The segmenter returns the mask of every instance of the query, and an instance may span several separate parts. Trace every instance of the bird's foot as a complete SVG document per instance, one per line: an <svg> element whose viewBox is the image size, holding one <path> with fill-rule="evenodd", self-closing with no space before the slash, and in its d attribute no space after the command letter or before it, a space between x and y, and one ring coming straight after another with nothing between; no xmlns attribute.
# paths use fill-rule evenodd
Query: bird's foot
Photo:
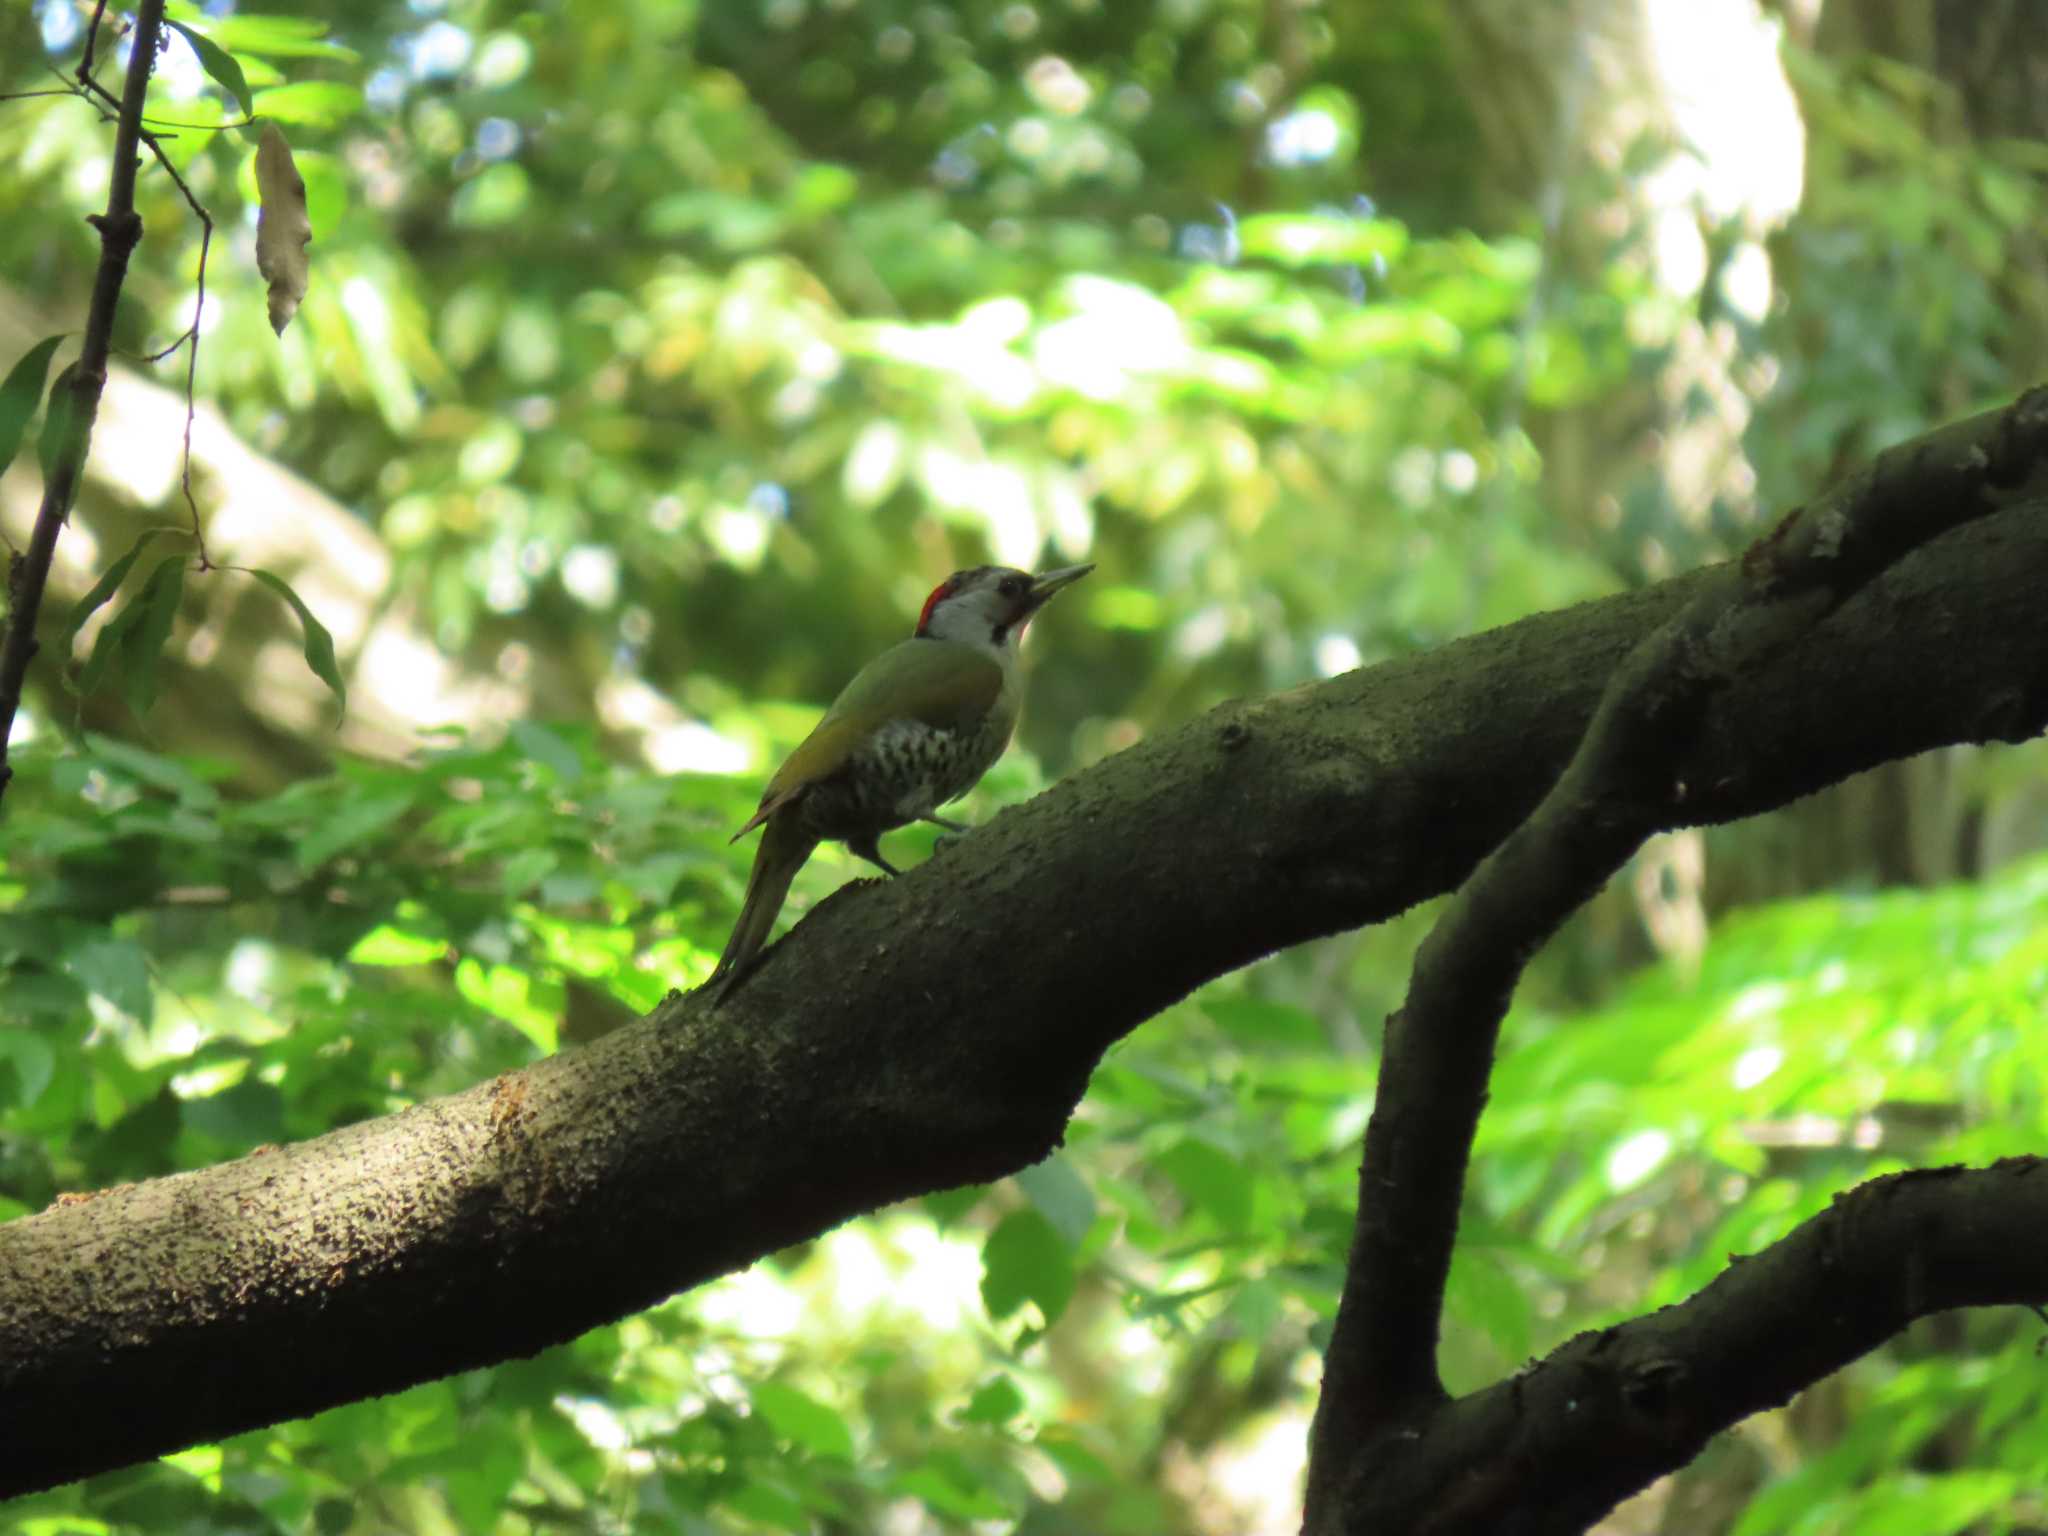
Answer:
<svg viewBox="0 0 2048 1536"><path fill-rule="evenodd" d="M901 871L891 864L881 855L875 839L871 837L864 840L848 839L846 846L849 852L880 869L888 876L895 877L900 875Z"/></svg>
<svg viewBox="0 0 2048 1536"><path fill-rule="evenodd" d="M968 824L933 814L928 814L920 819L945 829L946 835L941 835L934 840L933 849L935 855L941 853L972 829Z"/></svg>

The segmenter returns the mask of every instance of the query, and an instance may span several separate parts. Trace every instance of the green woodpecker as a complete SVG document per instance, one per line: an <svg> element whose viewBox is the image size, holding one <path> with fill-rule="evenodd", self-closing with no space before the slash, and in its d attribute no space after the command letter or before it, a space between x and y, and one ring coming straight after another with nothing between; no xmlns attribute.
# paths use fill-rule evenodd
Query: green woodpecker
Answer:
<svg viewBox="0 0 2048 1536"><path fill-rule="evenodd" d="M968 791L1005 750L1020 710L1022 691L1016 652L1025 624L1053 595L1094 568L1086 564L1035 575L996 565L955 572L927 597L913 637L884 652L855 675L812 731L771 778L756 812L732 840L765 823L737 922L710 982L721 1000L747 972L768 937L793 877L820 841L832 838L890 875L898 874L877 849L878 834L922 819L960 833L966 827L935 814L938 807Z"/></svg>

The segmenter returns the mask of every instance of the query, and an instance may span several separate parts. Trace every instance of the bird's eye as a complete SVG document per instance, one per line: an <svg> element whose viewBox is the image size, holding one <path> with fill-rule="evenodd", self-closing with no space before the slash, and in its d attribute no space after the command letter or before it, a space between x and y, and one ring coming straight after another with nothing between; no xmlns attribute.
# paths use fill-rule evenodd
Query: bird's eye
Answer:
<svg viewBox="0 0 2048 1536"><path fill-rule="evenodd" d="M999 590L1002 595L1012 598L1022 595L1025 589L1025 582L1019 577L1012 576L1004 579L999 583Z"/></svg>

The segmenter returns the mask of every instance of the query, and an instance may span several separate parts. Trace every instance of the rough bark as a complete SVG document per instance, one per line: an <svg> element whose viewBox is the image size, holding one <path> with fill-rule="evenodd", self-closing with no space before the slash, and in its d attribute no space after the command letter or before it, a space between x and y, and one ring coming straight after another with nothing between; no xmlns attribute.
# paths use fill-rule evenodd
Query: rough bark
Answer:
<svg viewBox="0 0 2048 1536"><path fill-rule="evenodd" d="M1942 1168L1899 1173L1860 1186L1768 1248L1738 1261L1692 1299L1618 1326L1580 1335L1513 1377L1445 1405L1430 1428L1375 1439L1348 1469L1376 1511L1345 1529L1433 1536L1480 1530L1491 1536L1577 1536L1659 1473L1688 1464L1714 1435L1751 1414L1777 1405L1894 1336L1915 1320L1953 1308L2035 1301L2048 1294L2048 1249L2038 1239L2048 1212L2048 1161L2024 1157L1983 1169Z"/></svg>
<svg viewBox="0 0 2048 1536"><path fill-rule="evenodd" d="M1575 1482L1561 1515L1558 1499L1531 1502L1522 1476L1474 1475L1488 1463L1433 1458L1434 1440L1458 1421L1437 1369L1437 1340L1470 1154L1485 1102L1501 1025L1525 965L1551 935L1691 799L1690 762L1712 700L1761 676L1785 650L1915 548L1993 511L2048 458L2048 391L2032 391L2005 411L1962 422L1891 452L1810 506L1793 510L1733 564L1714 571L1683 607L1618 665L1575 753L1540 804L1480 865L1419 947L1406 1000L1388 1024L1375 1106L1364 1140L1354 1239L1311 1438L1306 1529L1316 1536L1422 1529L1458 1536L1514 1530L1574 1532L1607 1510ZM1679 1465L1642 1443L1598 1445L1599 1487L1617 1499ZM1388 1460L1434 1463L1442 1482L1387 1476ZM2022 1265L2032 1289L2005 1296L2032 1301L2048 1286L2047 1263ZM1895 1264L1925 1264L1918 1241L1901 1243Z"/></svg>
<svg viewBox="0 0 2048 1536"><path fill-rule="evenodd" d="M104 1193L0 1228L0 1495L49 1485L177 1447L542 1348L893 1200L1023 1168L1053 1147L1106 1047L1199 983L1280 947L1383 918L1452 887L1536 804L1571 755L1616 664L1697 592L1708 573L1527 621L1439 650L1263 700L1235 703L1100 764L998 818L899 881L850 887L816 909L720 1012L680 997L602 1041L415 1110L233 1163ZM1685 822L1723 821L1780 805L1868 766L1949 742L2031 737L2048 717L2048 515L2025 504L1932 543L1845 604L1750 684L1715 697L1686 760Z"/></svg>

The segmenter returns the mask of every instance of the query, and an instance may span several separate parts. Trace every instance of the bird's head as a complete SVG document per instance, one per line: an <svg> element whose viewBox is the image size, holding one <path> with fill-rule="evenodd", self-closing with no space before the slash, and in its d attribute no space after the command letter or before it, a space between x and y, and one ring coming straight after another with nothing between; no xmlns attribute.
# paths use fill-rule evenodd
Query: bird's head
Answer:
<svg viewBox="0 0 2048 1536"><path fill-rule="evenodd" d="M1056 593L1092 571L1093 564L1082 564L1036 575L1009 567L983 566L956 572L932 591L923 608L915 635L957 641L1006 652L1012 650L1028 619Z"/></svg>

